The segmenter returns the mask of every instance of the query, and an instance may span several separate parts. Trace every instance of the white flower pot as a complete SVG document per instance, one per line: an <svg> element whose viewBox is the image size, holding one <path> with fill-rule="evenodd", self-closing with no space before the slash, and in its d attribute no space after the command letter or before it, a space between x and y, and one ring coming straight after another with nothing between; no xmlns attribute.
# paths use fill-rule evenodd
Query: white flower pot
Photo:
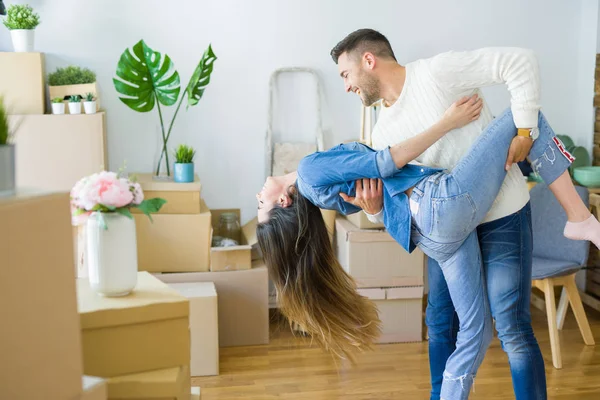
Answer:
<svg viewBox="0 0 600 400"><path fill-rule="evenodd" d="M69 113L72 114L81 114L81 102L75 103L70 102L68 103L69 107Z"/></svg>
<svg viewBox="0 0 600 400"><path fill-rule="evenodd" d="M96 101L85 101L84 104L85 113L88 114L95 114L97 110L96 103Z"/></svg>
<svg viewBox="0 0 600 400"><path fill-rule="evenodd" d="M138 274L136 228L134 220L117 213L102 213L107 229L104 229L96 213L92 213L86 223L87 246L86 253L90 286L97 293L104 296L123 296L128 294L136 287Z"/></svg>
<svg viewBox="0 0 600 400"><path fill-rule="evenodd" d="M64 114L65 112L65 106L64 102L62 103L52 103L52 113L55 114Z"/></svg>
<svg viewBox="0 0 600 400"><path fill-rule="evenodd" d="M34 36L35 30L16 29L10 31L13 45L15 52L34 52Z"/></svg>

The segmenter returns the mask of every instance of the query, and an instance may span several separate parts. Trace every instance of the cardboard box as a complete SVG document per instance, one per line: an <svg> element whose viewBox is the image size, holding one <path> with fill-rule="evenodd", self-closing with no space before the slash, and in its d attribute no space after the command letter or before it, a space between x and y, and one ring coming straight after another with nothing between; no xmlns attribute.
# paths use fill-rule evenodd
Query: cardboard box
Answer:
<svg viewBox="0 0 600 400"><path fill-rule="evenodd" d="M45 88L44 77L45 77L44 66L45 62L43 53L33 52L22 53L10 52L0 52L0 64L2 72L0 74L0 97L4 97L4 101L8 114L44 114L45 110Z"/></svg>
<svg viewBox="0 0 600 400"><path fill-rule="evenodd" d="M194 282L190 283L173 283L168 285L188 299L190 304L191 357L190 372L192 376L210 376L219 374L218 308L216 287L213 282Z"/></svg>
<svg viewBox="0 0 600 400"><path fill-rule="evenodd" d="M152 214L153 223L145 214L134 214L136 226L138 253L138 267L140 271L159 272L203 272L209 270L210 256L211 212L201 198L200 202L201 212L197 214Z"/></svg>
<svg viewBox="0 0 600 400"><path fill-rule="evenodd" d="M147 272L139 272L136 288L132 294L122 297L102 297L92 291L87 279L77 279L78 303L82 333L84 372L89 375L104 377L110 377L166 368L181 365L189 365L190 357L189 312L189 301Z"/></svg>
<svg viewBox="0 0 600 400"><path fill-rule="evenodd" d="M164 369L116 377L108 379L108 395L109 399L130 400L186 400L190 399L191 386L190 371L188 365Z"/></svg>
<svg viewBox="0 0 600 400"><path fill-rule="evenodd" d="M106 380L98 377L88 376L82 376L83 394L77 400L107 400L108 398L107 384Z"/></svg>
<svg viewBox="0 0 600 400"><path fill-rule="evenodd" d="M72 249L69 200L67 193L19 193L14 196L0 198L0 399L35 399L40 397L56 399L76 399L82 392L81 378L83 374L80 327L77 306L74 272L72 266Z"/></svg>
<svg viewBox="0 0 600 400"><path fill-rule="evenodd" d="M198 176L195 174L195 181L190 183L177 183L173 181L154 180L152 174L135 173L129 175L136 177L143 190L145 198L154 198L159 197L165 199L167 202L161 209L158 214L197 214L201 212L200 202L201 198L201 183ZM141 213L138 209L133 209L132 213Z"/></svg>
<svg viewBox="0 0 600 400"><path fill-rule="evenodd" d="M335 210L329 210L321 209L321 211L329 236L331 243L333 244L335 229L335 221L337 213Z"/></svg>
<svg viewBox="0 0 600 400"><path fill-rule="evenodd" d="M257 219L255 218L240 228L240 245L236 246L220 247L211 247L210 258L210 271L216 272L225 271L246 270L251 268L251 263L254 258L252 253L253 247L257 248L256 229ZM239 222L241 219L239 209L222 209L218 210L211 210L211 215L212 235L218 236L220 219L221 215L225 213L235 213ZM212 236L211 237L211 245L212 243Z"/></svg>
<svg viewBox="0 0 600 400"><path fill-rule="evenodd" d="M358 287L423 286L425 258L420 249L416 249L410 254L403 249L386 231L374 230L362 230L356 227L349 221L339 216L336 220L336 250L338 259L343 268L356 280Z"/></svg>
<svg viewBox="0 0 600 400"><path fill-rule="evenodd" d="M262 261L254 261L251 269L238 271L211 272L199 273L178 273L156 274L158 278L167 283L214 282L218 295L219 339L220 347L268 344L269 340L268 280L268 275L266 267Z"/></svg>
<svg viewBox="0 0 600 400"><path fill-rule="evenodd" d="M90 115L40 115L12 116L8 119L13 126L20 124L14 138L16 145L16 181L18 187L31 187L47 190L69 192L78 180L86 176L102 171L108 164L106 148L106 123L104 112Z"/></svg>
<svg viewBox="0 0 600 400"><path fill-rule="evenodd" d="M374 301L379 311L379 316L382 322L382 334L377 343L388 343L415 342L422 341L423 309L423 286L417 286L414 287L374 288L364 289L357 289L360 294Z"/></svg>
<svg viewBox="0 0 600 400"><path fill-rule="evenodd" d="M79 95L85 98L86 93L93 93L96 98L96 110L99 111L100 109L100 101L97 83L95 82L88 84L65 85L59 86L49 86L49 97L51 101L54 98L59 97L64 99L65 109L65 113L69 114L68 100L70 96L75 95ZM83 104L82 107L82 112L84 112L83 109Z"/></svg>
<svg viewBox="0 0 600 400"><path fill-rule="evenodd" d="M345 216L347 220L351 222L356 227L360 229L385 229L383 222L379 223L374 223L370 221L364 211L359 211L359 212Z"/></svg>

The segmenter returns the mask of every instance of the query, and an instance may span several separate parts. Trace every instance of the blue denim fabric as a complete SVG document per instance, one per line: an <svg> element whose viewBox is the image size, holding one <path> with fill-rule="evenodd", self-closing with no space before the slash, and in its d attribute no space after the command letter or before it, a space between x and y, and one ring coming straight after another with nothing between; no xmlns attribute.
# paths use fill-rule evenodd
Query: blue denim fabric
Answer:
<svg viewBox="0 0 600 400"><path fill-rule="evenodd" d="M508 356L516 400L547 400L544 361L531 326L530 308L532 251L531 209L528 203L523 209L506 217L480 225L477 229L489 302L492 314L502 347ZM429 358L432 390L430 400L439 400L440 396L444 370L448 359L455 350L459 323L443 273L437 261L428 258L428 274L429 292L426 312L429 340Z"/></svg>

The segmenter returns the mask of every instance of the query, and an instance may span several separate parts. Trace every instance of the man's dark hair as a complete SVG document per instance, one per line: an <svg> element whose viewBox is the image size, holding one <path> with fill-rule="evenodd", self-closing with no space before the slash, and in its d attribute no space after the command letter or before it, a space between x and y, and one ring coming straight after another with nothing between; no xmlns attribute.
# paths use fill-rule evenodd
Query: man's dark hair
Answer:
<svg viewBox="0 0 600 400"><path fill-rule="evenodd" d="M332 49L330 53L336 65L340 56L345 52L350 53L355 51L359 52L361 57L366 52L370 52L377 57L384 58L390 58L396 61L395 55L387 38L379 32L372 29L359 29L349 34Z"/></svg>

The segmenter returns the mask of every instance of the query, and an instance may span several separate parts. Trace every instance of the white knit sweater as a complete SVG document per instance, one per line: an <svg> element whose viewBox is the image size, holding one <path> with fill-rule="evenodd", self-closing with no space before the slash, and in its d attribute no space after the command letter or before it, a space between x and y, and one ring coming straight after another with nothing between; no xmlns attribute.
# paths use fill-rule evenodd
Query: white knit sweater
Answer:
<svg viewBox="0 0 600 400"><path fill-rule="evenodd" d="M480 88L497 84L506 84L511 96L511 106L516 126L522 128L537 127L540 91L538 63L534 55L530 50L516 48L485 48L472 51L443 53L428 59L419 60L406 65L406 80L398 100L388 107L382 107L372 135L372 144L375 149L385 148L417 135L438 121L451 104L461 97L476 93L483 98ZM452 170L493 118L490 108L485 104L479 119L461 128L450 132L438 141L417 159L417 163ZM493 221L511 214L521 209L529 200L528 189L522 174L515 163L509 172L497 198L483 222Z"/></svg>

